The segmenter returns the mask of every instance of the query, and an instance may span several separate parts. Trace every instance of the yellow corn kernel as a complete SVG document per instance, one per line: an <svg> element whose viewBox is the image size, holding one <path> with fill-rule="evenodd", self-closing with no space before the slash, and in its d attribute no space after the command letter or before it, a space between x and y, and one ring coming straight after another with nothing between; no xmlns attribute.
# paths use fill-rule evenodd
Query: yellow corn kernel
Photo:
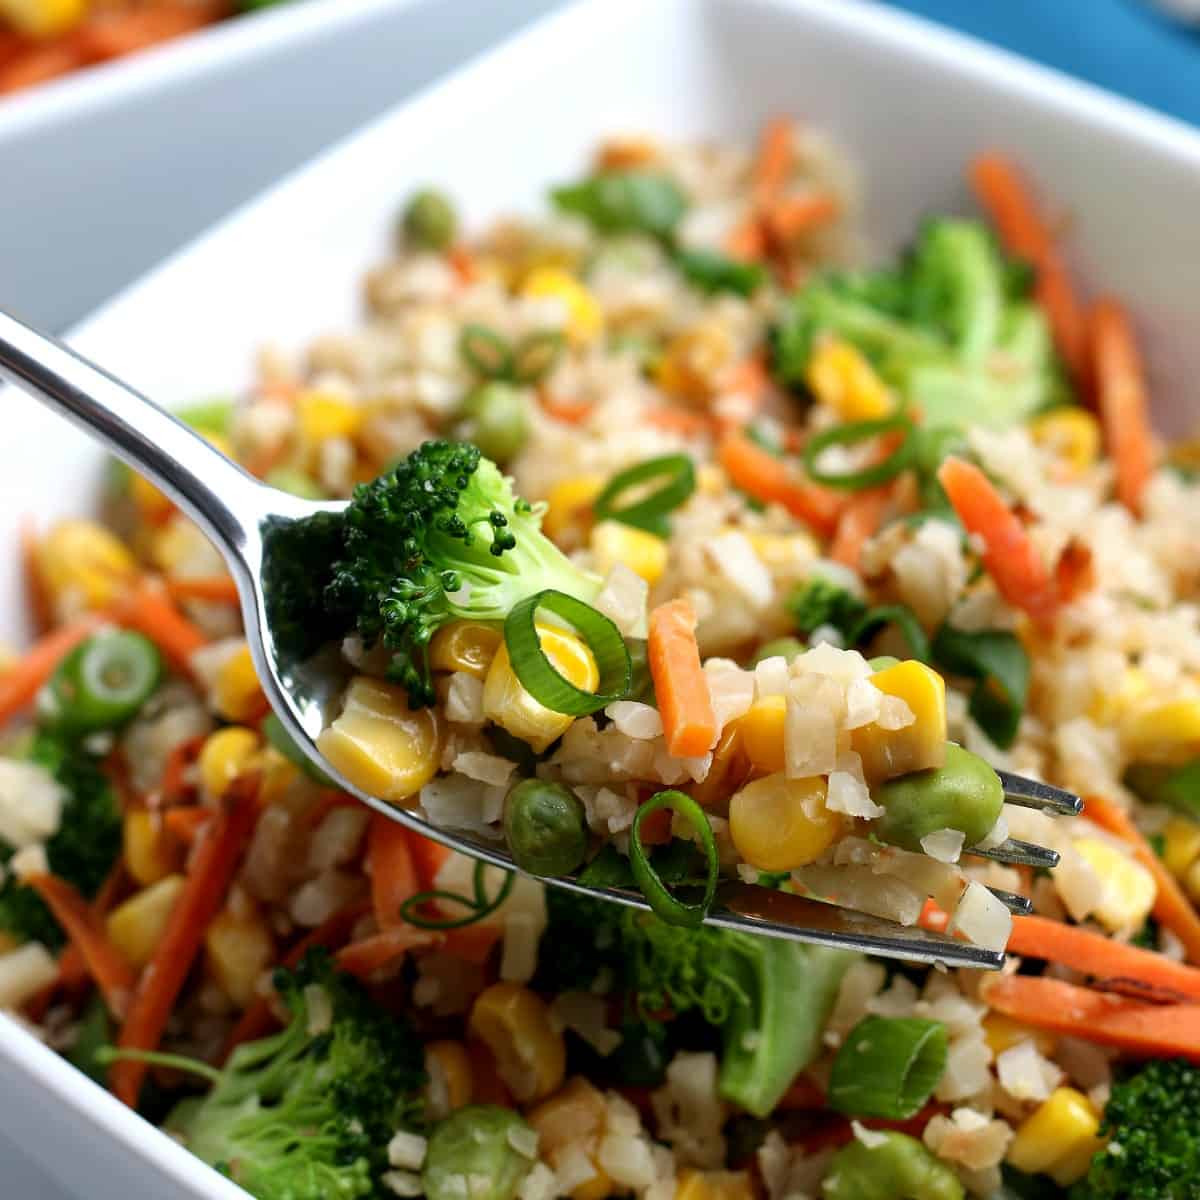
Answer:
<svg viewBox="0 0 1200 1200"><path fill-rule="evenodd" d="M59 614L63 616L73 615L84 609L103 608L112 602L136 578L138 567L129 549L109 531L93 521L77 519L59 521L39 543L36 552L37 567L43 583Z"/></svg>
<svg viewBox="0 0 1200 1200"><path fill-rule="evenodd" d="M573 1076L563 1087L526 1113L526 1119L539 1135L539 1151L551 1154L572 1142L591 1138L601 1133L606 1122L607 1109L603 1094L582 1076Z"/></svg>
<svg viewBox="0 0 1200 1200"><path fill-rule="evenodd" d="M743 751L755 768L761 772L774 773L782 772L785 768L785 743L786 699L781 695L771 695L756 701L738 722Z"/></svg>
<svg viewBox="0 0 1200 1200"><path fill-rule="evenodd" d="M914 721L900 730L884 730L877 724L871 724L852 731L852 748L862 757L864 774L869 782L877 782L914 771L944 765L947 730L945 682L935 670L918 661L904 661L873 674L871 680L881 692L904 699L914 715Z"/></svg>
<svg viewBox="0 0 1200 1200"><path fill-rule="evenodd" d="M730 835L741 859L760 870L769 871L786 871L811 863L836 839L843 827L842 817L826 808L826 784L823 778L788 779L780 772L749 782L733 796L730 803Z"/></svg>
<svg viewBox="0 0 1200 1200"><path fill-rule="evenodd" d="M255 997L259 979L271 963L274 955L273 940L269 929L261 914L253 908L245 913L237 913L227 908L217 915L205 933L206 962L210 976L235 1005L244 1009Z"/></svg>
<svg viewBox="0 0 1200 1200"><path fill-rule="evenodd" d="M684 1168L678 1175L673 1200L754 1200L755 1192L748 1171L702 1170L694 1168Z"/></svg>
<svg viewBox="0 0 1200 1200"><path fill-rule="evenodd" d="M712 761L705 779L690 786L689 795L705 810L724 819L728 817L730 798L745 783L752 773L753 767L746 755L741 736L741 720L736 720L725 726L713 751Z"/></svg>
<svg viewBox="0 0 1200 1200"><path fill-rule="evenodd" d="M711 397L717 388L719 376L732 360L734 353L733 343L727 328L715 323L708 323L683 332L672 339L665 348L656 370L655 377L658 386L670 395L691 401L702 401Z"/></svg>
<svg viewBox="0 0 1200 1200"><path fill-rule="evenodd" d="M614 1179L592 1158L591 1163L594 1173L590 1178L577 1185L570 1193L571 1200L605 1200L609 1197L625 1193L627 1189L618 1185Z"/></svg>
<svg viewBox="0 0 1200 1200"><path fill-rule="evenodd" d="M259 746L259 737L253 730L240 726L231 726L219 730L207 737L198 757L199 773L203 789L209 796L216 797L223 795L235 778L248 767Z"/></svg>
<svg viewBox="0 0 1200 1200"><path fill-rule="evenodd" d="M1178 878L1183 879L1200 856L1200 824L1182 817L1172 817L1163 829L1164 841L1163 860L1168 869Z"/></svg>
<svg viewBox="0 0 1200 1200"><path fill-rule="evenodd" d="M439 629L430 642L429 659L431 667L436 670L461 671L483 680L503 639L503 632L498 626L472 621L461 620L451 622Z"/></svg>
<svg viewBox="0 0 1200 1200"><path fill-rule="evenodd" d="M261 714L267 705L248 646L243 644L221 664L214 681L212 700L217 712L227 720L238 722L250 720Z"/></svg>
<svg viewBox="0 0 1200 1200"><path fill-rule="evenodd" d="M178 850L163 836L160 819L145 808L129 808L123 816L123 849L125 866L135 882L144 887L154 884L177 870L180 866Z"/></svg>
<svg viewBox="0 0 1200 1200"><path fill-rule="evenodd" d="M870 420L886 416L894 407L893 398L869 362L854 346L837 339L828 339L816 348L806 372L806 381L817 399L847 421Z"/></svg>
<svg viewBox="0 0 1200 1200"><path fill-rule="evenodd" d="M591 505L603 489L607 481L603 475L586 474L562 480L551 488L547 500L547 506L542 523L542 530L554 540L560 540L573 526L585 524L589 518Z"/></svg>
<svg viewBox="0 0 1200 1200"><path fill-rule="evenodd" d="M362 675L353 680L346 693L342 714L320 735L316 744L338 771L363 791L394 803L414 796L437 772L440 755L440 731L433 709L411 709L403 689Z"/></svg>
<svg viewBox="0 0 1200 1200"><path fill-rule="evenodd" d="M1099 424L1094 416L1084 408L1065 407L1050 411L1035 418L1029 423L1029 431L1034 443L1050 450L1065 467L1071 477L1077 477L1096 462L1099 455L1101 439Z"/></svg>
<svg viewBox="0 0 1200 1200"><path fill-rule="evenodd" d="M1044 1030L1040 1030L997 1012L989 1012L982 1022L985 1039L994 1056L998 1055L1023 1041L1032 1040L1039 1052L1045 1056L1052 1054L1057 1041L1054 1035Z"/></svg>
<svg viewBox="0 0 1200 1200"><path fill-rule="evenodd" d="M1200 860L1196 861L1187 871L1182 881L1186 892L1195 902L1200 903Z"/></svg>
<svg viewBox="0 0 1200 1200"><path fill-rule="evenodd" d="M1187 698L1140 709L1125 722L1124 734L1126 745L1131 757L1139 761L1174 764L1180 764L1200 754L1200 698Z"/></svg>
<svg viewBox="0 0 1200 1200"><path fill-rule="evenodd" d="M471 1102L472 1093L472 1075L469 1055L461 1042L449 1040L438 1040L427 1044L425 1048L425 1067L428 1080L426 1087L426 1100L432 1117L441 1118Z"/></svg>
<svg viewBox="0 0 1200 1200"><path fill-rule="evenodd" d="M112 911L105 920L109 938L135 968L144 966L151 958L165 930L170 914L185 884L185 877L180 874L173 874L136 893Z"/></svg>
<svg viewBox="0 0 1200 1200"><path fill-rule="evenodd" d="M1064 1186L1083 1174L1082 1169L1071 1179L1058 1179L1058 1169L1076 1169L1082 1156L1090 1163L1091 1156L1104 1144L1098 1136L1099 1119L1086 1096L1072 1088L1060 1087L1019 1126L1007 1152L1007 1161L1017 1169L1028 1174L1051 1173Z"/></svg>
<svg viewBox="0 0 1200 1200"><path fill-rule="evenodd" d="M1088 709L1088 715L1095 723L1113 726L1149 695L1152 685L1144 671L1136 667L1128 667L1122 674L1120 682L1116 688L1096 693Z"/></svg>
<svg viewBox="0 0 1200 1200"><path fill-rule="evenodd" d="M313 444L337 437L352 438L359 432L363 422L363 409L352 401L333 393L311 390L301 392L296 399L296 411L300 436L305 443Z"/></svg>
<svg viewBox="0 0 1200 1200"><path fill-rule="evenodd" d="M696 465L696 487L698 492L703 495L719 495L725 492L727 483L725 475L721 468L711 463Z"/></svg>
<svg viewBox="0 0 1200 1200"><path fill-rule="evenodd" d="M485 716L528 744L539 754L564 733L574 720L573 716L556 712L542 705L521 684L512 668L506 646L501 645L493 660L484 684L483 707ZM590 648L575 635L540 623L537 627L541 649L558 673L581 690L593 692L599 684L599 672Z"/></svg>
<svg viewBox="0 0 1200 1200"><path fill-rule="evenodd" d="M786 535L763 533L751 533L747 535L756 556L768 567L784 567L795 566L807 563L817 556L818 548L816 541L808 534L798 532Z"/></svg>
<svg viewBox="0 0 1200 1200"><path fill-rule="evenodd" d="M491 1049L501 1079L520 1103L525 1104L544 1098L557 1090L563 1082L566 1062L565 1043L562 1034L553 1028L547 1006L534 992L518 984L502 981L489 986L474 1000L469 1019L469 1031Z"/></svg>
<svg viewBox="0 0 1200 1200"><path fill-rule="evenodd" d="M6 19L20 32L32 37L46 37L65 32L81 22L87 10L87 0L0 0L0 18Z"/></svg>
<svg viewBox="0 0 1200 1200"><path fill-rule="evenodd" d="M663 576L668 562L668 545L665 539L643 530L615 521L602 521L591 530L590 542L595 568L602 575L607 575L614 565L621 562L652 586Z"/></svg>
<svg viewBox="0 0 1200 1200"><path fill-rule="evenodd" d="M1143 925L1155 901L1157 890L1154 878L1148 870L1130 856L1107 842L1096 838L1079 838L1073 842L1074 848L1094 869L1104 885L1104 899L1093 913L1110 932L1134 932Z"/></svg>
<svg viewBox="0 0 1200 1200"><path fill-rule="evenodd" d="M260 806L265 807L280 802L298 781L307 779L296 766L272 748L268 747L260 751L247 765L255 767L261 771L261 781L258 796Z"/></svg>
<svg viewBox="0 0 1200 1200"><path fill-rule="evenodd" d="M567 316L566 333L573 343L582 344L593 340L602 330L604 317L600 305L589 291L568 271L556 266L542 266L534 269L526 276L521 287L521 295L530 298L556 298L565 306Z"/></svg>

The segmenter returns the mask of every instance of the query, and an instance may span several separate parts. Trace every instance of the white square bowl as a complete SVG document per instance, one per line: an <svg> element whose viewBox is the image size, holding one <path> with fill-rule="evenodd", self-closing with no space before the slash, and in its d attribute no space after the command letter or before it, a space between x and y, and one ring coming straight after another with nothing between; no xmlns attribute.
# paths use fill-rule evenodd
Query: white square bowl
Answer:
<svg viewBox="0 0 1200 1200"><path fill-rule="evenodd" d="M547 184L577 172L593 142L607 130L646 129L673 136L752 137L767 116L787 111L832 132L865 167L868 233L884 253L906 241L922 214L964 208L963 166L971 155L987 145L1009 149L1073 219L1069 250L1079 277L1124 296L1146 332L1159 422L1179 429L1200 415L1200 342L1189 329L1200 283L1200 136L1180 125L915 20L848 0L582 0L320 158L118 297L75 331L74 344L149 394L169 404L246 385L255 345L267 339L298 347L312 334L354 321L361 273L383 252L400 199L416 184L436 179L463 201L470 219L539 203ZM0 1017L0 1121L55 1174L95 1195L97 1178L132 1195L232 1197L241 1193ZM0 545L13 545L21 512L44 516L88 507L100 475L102 457L84 438L11 391L0 398L8 418L0 449ZM0 639L21 637L23 620L15 569L0 568Z"/></svg>

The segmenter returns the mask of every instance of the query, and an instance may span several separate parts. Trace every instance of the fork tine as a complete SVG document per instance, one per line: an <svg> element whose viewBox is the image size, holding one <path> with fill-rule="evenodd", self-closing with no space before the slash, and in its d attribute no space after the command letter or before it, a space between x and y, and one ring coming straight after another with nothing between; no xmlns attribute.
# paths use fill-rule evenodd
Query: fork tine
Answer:
<svg viewBox="0 0 1200 1200"><path fill-rule="evenodd" d="M988 890L1012 912L1019 915L1029 915L1033 909L1032 901L1027 897L995 887L989 887Z"/></svg>
<svg viewBox="0 0 1200 1200"><path fill-rule="evenodd" d="M1018 806L1059 815L1080 815L1083 807L1080 797L1068 791L1029 778L1003 771L997 771L1003 787L1006 801Z"/></svg>
<svg viewBox="0 0 1200 1200"><path fill-rule="evenodd" d="M1050 869L1058 865L1060 858L1059 852L1031 843L1010 838L994 847L990 848L971 847L963 852L973 855L1012 865L1025 865Z"/></svg>

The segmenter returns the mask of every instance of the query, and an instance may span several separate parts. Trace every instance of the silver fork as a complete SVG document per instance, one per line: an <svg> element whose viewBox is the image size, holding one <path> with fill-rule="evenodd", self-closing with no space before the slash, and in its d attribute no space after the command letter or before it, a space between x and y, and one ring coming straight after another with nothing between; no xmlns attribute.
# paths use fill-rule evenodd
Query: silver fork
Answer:
<svg viewBox="0 0 1200 1200"><path fill-rule="evenodd" d="M345 506L344 502L311 502L266 486L225 457L198 435L136 391L51 338L0 312L0 375L78 426L158 487L203 530L223 554L238 589L247 639L269 703L305 755L341 786L372 809L451 848L501 868L517 869L499 844L428 823L414 811L399 808L354 788L318 751L314 739L331 720L347 676L336 655L301 656L289 651L290 639L270 615L286 579L289 540L331 521ZM708 923L730 929L788 938L917 962L998 969L1005 955L944 935L759 886L729 880L721 884ZM1056 814L1076 814L1082 809L1078 797L1036 781L1001 773L1008 802ZM1060 857L1053 850L1010 839L994 848L968 851L999 862L1053 868ZM649 907L639 893L618 889L586 887L573 878L545 879L545 883L643 909ZM1014 912L1029 911L1028 899L993 888L993 893Z"/></svg>

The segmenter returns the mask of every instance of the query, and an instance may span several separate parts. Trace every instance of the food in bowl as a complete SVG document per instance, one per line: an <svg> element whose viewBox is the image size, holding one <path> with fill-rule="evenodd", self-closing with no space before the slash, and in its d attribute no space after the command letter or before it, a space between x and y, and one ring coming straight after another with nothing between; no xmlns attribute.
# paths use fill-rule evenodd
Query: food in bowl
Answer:
<svg viewBox="0 0 1200 1200"><path fill-rule="evenodd" d="M1043 214L1006 158L985 154L971 176L990 220L930 219L899 263L859 269L853 176L823 138L778 121L755 151L624 138L604 144L588 178L554 190L552 218L506 221L467 239L446 196L426 191L405 204L392 257L367 278L365 328L319 339L300 360L266 349L252 394L182 414L260 477L306 495L353 497L323 555L294 562L315 603L295 624L315 642L336 641L356 673L321 749L350 781L448 826L505 842L531 875L574 872L645 891L654 915L584 898L473 862L360 807L312 769L268 712L238 626L235 592L214 549L144 480L116 471L106 523L74 520L29 534L22 552L44 637L0 673L0 836L9 850L0 905L0 999L67 1055L258 1197L387 1194L534 1200L553 1197L878 1196L1189 1195L1197 1164L1200 830L1194 781L1199 753L1192 468L1186 443L1164 453L1151 436L1136 338L1116 301L1080 306ZM863 956L697 925L717 872L1009 948L1021 967L996 974L891 968ZM1055 821L1001 802L995 768L1039 776L1088 796L1083 817ZM1063 865L1045 876L970 854L1010 835L1057 848ZM1031 896L1036 916L1012 918L989 887Z"/></svg>

